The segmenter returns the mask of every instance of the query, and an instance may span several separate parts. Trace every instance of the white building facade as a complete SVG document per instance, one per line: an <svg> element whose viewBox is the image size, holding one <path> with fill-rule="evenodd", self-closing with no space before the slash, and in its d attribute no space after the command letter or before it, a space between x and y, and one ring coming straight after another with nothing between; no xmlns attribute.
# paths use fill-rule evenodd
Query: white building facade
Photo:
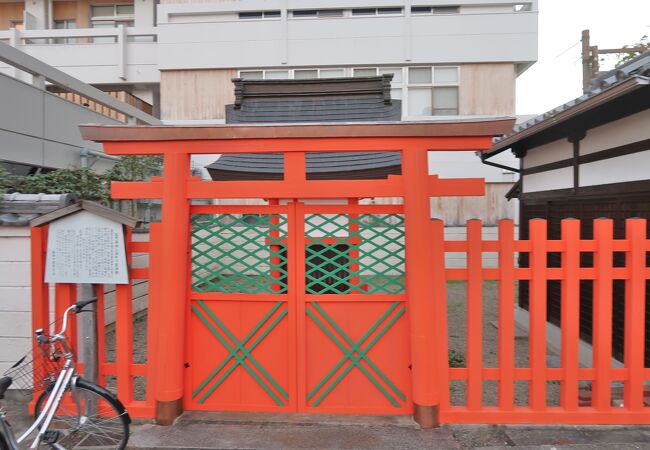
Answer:
<svg viewBox="0 0 650 450"><path fill-rule="evenodd" d="M234 102L233 78L275 79L290 78L321 78L393 74L391 96L402 101L402 120L514 114L516 78L537 60L538 1L463 0L455 3L441 0L218 0L161 0L160 5L151 0L32 0L21 2L0 1L0 40L106 92L123 91L149 108L150 113L168 123L219 123L224 121L225 106ZM515 174L503 169L485 166L473 157L461 164L475 176L483 176L491 183L514 183ZM430 161L431 172L444 176L456 176L459 160ZM16 75L16 68L0 63L0 73ZM505 185L493 191L507 191Z"/></svg>

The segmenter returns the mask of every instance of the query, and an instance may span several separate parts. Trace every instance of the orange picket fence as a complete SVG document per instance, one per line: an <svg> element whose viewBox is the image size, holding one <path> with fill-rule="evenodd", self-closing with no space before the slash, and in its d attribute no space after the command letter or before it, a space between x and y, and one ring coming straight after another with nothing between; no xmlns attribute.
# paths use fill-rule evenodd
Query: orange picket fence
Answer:
<svg viewBox="0 0 650 450"><path fill-rule="evenodd" d="M450 396L450 389L440 389L440 421L448 423L650 423L650 414L644 389L650 377L650 369L645 367L646 291L650 274L646 258L650 243L646 235L646 219L627 219L624 239L613 239L614 223L609 219L596 219L593 224L593 239L580 239L580 220L568 219L561 222L561 240L548 240L546 220L537 219L529 222L529 240L515 240L515 227L511 221L500 221L497 240L483 240L481 222L473 219L467 223L467 239L460 241L445 240L443 222L432 221L433 247L437 267L445 267L445 252L459 252L466 255L467 263L465 268L446 268L435 273L433 279L438 296L444 299L450 282L461 280L466 283L466 350L464 367L450 367L449 358L446 301L436 301L437 313L432 322L439 330L441 351L442 385L464 384L464 402L455 405ZM561 282L560 367L547 367L547 283L550 279ZM581 367L579 358L580 284L584 280L593 280L593 358L590 367ZM613 285L615 280L623 280L625 293L624 361L622 367L614 367L612 360ZM524 364L516 364L515 305L518 293L517 282L528 282L528 345ZM497 283L498 318L496 323L485 324L483 289L485 281ZM487 326L497 326L497 363L489 368L484 362L484 333ZM498 255L497 268L483 268L482 257L487 251ZM623 386L623 397L616 402L611 383ZM559 267L548 263L549 252L561 255ZM558 398L551 398L546 389L559 384ZM527 267L517 267L518 255L529 257ZM581 255L593 255L593 264L581 264ZM614 256L623 254L625 265L614 264ZM486 393L495 398L491 403L484 398Z"/></svg>

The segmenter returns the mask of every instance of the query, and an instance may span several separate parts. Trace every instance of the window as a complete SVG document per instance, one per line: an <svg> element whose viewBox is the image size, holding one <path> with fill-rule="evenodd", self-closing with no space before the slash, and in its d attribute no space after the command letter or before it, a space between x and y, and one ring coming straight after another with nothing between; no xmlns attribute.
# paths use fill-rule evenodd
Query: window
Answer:
<svg viewBox="0 0 650 450"><path fill-rule="evenodd" d="M240 71L239 77L245 80L260 80L264 79L264 72L262 71Z"/></svg>
<svg viewBox="0 0 650 450"><path fill-rule="evenodd" d="M317 10L297 10L292 12L292 16L298 18L315 18L319 15Z"/></svg>
<svg viewBox="0 0 650 450"><path fill-rule="evenodd" d="M54 29L76 29L76 21L72 19L65 19L61 20L54 20ZM54 41L55 44L67 44L76 43L76 38L55 38Z"/></svg>
<svg viewBox="0 0 650 450"><path fill-rule="evenodd" d="M327 9L325 10L319 10L318 12L318 16L319 18L323 17L343 17L343 10L341 9Z"/></svg>
<svg viewBox="0 0 650 450"><path fill-rule="evenodd" d="M265 71L264 79L274 80L281 79L288 79L289 77L289 71L287 70L268 70L270 71Z"/></svg>
<svg viewBox="0 0 650 450"><path fill-rule="evenodd" d="M292 17L297 18L321 18L344 17L344 9L322 9L320 10L295 10L291 12Z"/></svg>
<svg viewBox="0 0 650 450"><path fill-rule="evenodd" d="M91 28L114 28L119 25L130 27L134 26L134 8L133 4L105 4L101 5L95 5L91 6ZM106 37L99 37L93 38L93 43L112 43L116 42L116 38L111 35Z"/></svg>
<svg viewBox="0 0 650 450"><path fill-rule="evenodd" d="M457 5L450 5L446 6L411 6L411 14L417 15L432 14L458 14L460 11L460 7Z"/></svg>
<svg viewBox="0 0 650 450"><path fill-rule="evenodd" d="M345 69L339 68L334 68L332 69L306 69L284 70L243 70L239 71L239 77L246 80L266 80L289 79L309 79L345 77Z"/></svg>
<svg viewBox="0 0 650 450"><path fill-rule="evenodd" d="M411 14L431 14L432 12L432 7L420 6L414 6L412 7L411 8Z"/></svg>
<svg viewBox="0 0 650 450"><path fill-rule="evenodd" d="M252 20L265 19L280 18L281 14L279 10L273 10L271 11L251 11L239 12L238 15L239 19L244 20Z"/></svg>
<svg viewBox="0 0 650 450"><path fill-rule="evenodd" d="M442 6L438 7L433 7L433 14L458 14L460 10L460 6Z"/></svg>
<svg viewBox="0 0 650 450"><path fill-rule="evenodd" d="M318 70L316 69L296 69L294 72L294 78L297 79L314 79L318 78Z"/></svg>
<svg viewBox="0 0 650 450"><path fill-rule="evenodd" d="M320 69L319 73L319 77L322 78L333 78L344 77L345 75L344 69Z"/></svg>
<svg viewBox="0 0 650 450"><path fill-rule="evenodd" d="M450 66L440 66L438 67L408 67L408 116L429 116L458 115L458 67Z"/></svg>
<svg viewBox="0 0 650 450"><path fill-rule="evenodd" d="M377 74L377 69L375 68L355 68L353 71L353 76L356 77L376 76Z"/></svg>
<svg viewBox="0 0 650 450"><path fill-rule="evenodd" d="M383 7L381 8L355 8L351 10L353 16L365 16L388 15L401 15L404 10L400 7Z"/></svg>

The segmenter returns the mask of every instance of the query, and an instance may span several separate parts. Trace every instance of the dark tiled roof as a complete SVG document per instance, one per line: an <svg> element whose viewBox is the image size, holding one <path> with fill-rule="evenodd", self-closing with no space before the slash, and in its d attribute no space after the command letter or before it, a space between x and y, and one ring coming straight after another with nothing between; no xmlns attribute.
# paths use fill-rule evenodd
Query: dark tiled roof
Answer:
<svg viewBox="0 0 650 450"><path fill-rule="evenodd" d="M76 199L73 194L29 194L14 193L8 194L0 195L0 226L28 226L32 220L53 211L72 204Z"/></svg>
<svg viewBox="0 0 650 450"><path fill-rule="evenodd" d="M520 139L527 136L536 129L542 129L552 125L557 122L560 115L567 116L571 114L573 110L577 110L589 101L598 97L605 96L624 83L628 83L633 90L634 84L647 85L650 74L650 50L638 56L621 67L600 75L592 80L590 90L583 95L553 109L522 123L515 125L512 131L494 140L494 145L489 152L484 153L484 159L501 152Z"/></svg>
<svg viewBox="0 0 650 450"><path fill-rule="evenodd" d="M236 97L235 104L226 106L226 123L233 124L343 122L384 122L401 120L401 101L390 99L390 81L392 76L374 77L344 78L309 80L270 80L260 81L234 80ZM393 152L376 153L361 152L357 153L334 153L324 154L312 153L307 155L307 175L309 179L364 178L383 178L390 174L400 174L400 154ZM206 168L214 180L238 179L281 179L283 172L283 158L281 154L254 155L250 154L227 154Z"/></svg>

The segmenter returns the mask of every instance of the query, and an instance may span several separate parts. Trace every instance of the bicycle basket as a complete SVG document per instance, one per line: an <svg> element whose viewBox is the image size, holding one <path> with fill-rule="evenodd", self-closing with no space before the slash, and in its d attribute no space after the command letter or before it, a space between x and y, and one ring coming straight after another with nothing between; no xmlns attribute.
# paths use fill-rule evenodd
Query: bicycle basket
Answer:
<svg viewBox="0 0 650 450"><path fill-rule="evenodd" d="M3 375L11 377L13 381L12 387L21 391L25 395L30 395L35 391L43 391L56 382L57 377L61 370L64 362L63 358L52 359L39 351L35 354L30 351L5 372Z"/></svg>

